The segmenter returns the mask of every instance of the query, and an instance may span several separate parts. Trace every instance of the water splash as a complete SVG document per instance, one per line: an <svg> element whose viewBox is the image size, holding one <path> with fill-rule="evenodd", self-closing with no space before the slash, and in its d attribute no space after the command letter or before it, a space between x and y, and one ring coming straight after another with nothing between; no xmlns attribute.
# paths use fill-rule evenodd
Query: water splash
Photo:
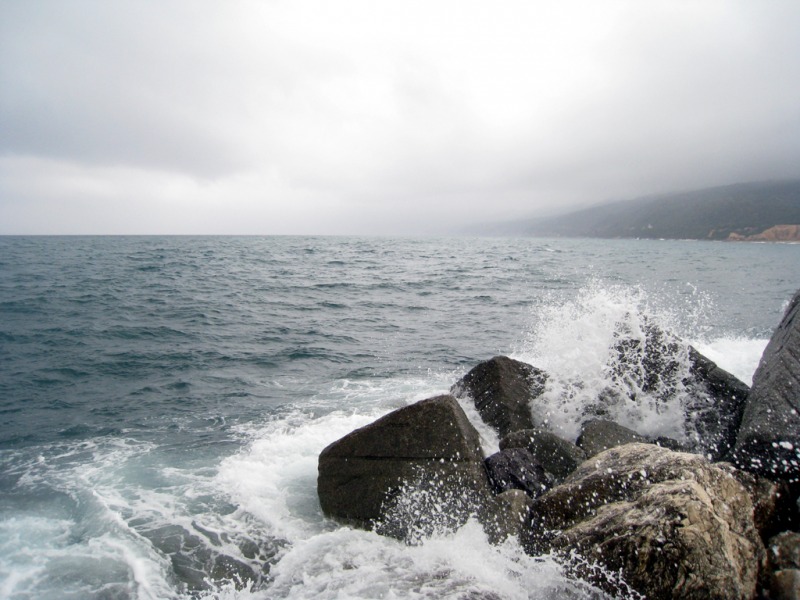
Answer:
<svg viewBox="0 0 800 600"><path fill-rule="evenodd" d="M535 311L533 326L515 357L545 370L549 376L544 394L535 401L532 409L535 418L566 438L575 440L584 421L595 417L609 418L646 436L666 436L682 441L687 437L684 415L687 395L684 383L689 373L688 344L672 334L685 329L686 311L677 311L641 289L593 282L568 298L552 297Z"/></svg>

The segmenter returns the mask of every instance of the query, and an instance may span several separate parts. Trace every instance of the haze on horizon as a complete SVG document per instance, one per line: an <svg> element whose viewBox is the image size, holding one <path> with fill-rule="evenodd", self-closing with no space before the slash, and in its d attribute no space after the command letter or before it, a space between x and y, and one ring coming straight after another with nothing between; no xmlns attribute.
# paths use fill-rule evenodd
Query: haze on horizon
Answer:
<svg viewBox="0 0 800 600"><path fill-rule="evenodd" d="M372 0L101 1L11 0L0 3L0 234L424 234L450 232L475 223L546 215L601 201L754 180L800 178L800 3L793 0L670 1L577 0L491 3L465 0L383 2Z"/></svg>

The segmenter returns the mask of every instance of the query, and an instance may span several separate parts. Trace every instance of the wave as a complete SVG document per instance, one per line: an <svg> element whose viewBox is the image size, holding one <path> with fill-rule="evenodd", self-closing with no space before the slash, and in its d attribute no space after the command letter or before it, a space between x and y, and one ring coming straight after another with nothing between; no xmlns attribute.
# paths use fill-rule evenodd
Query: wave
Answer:
<svg viewBox="0 0 800 600"><path fill-rule="evenodd" d="M707 356L748 383L767 340L719 339L703 342L703 322L711 308L707 299L694 297L694 305L682 311L672 298L667 299L640 289L594 281L566 298L552 297L534 309L531 328L513 357L546 370L548 378L544 394L535 400L531 408L537 420L542 421L568 439L576 438L584 421L595 416L608 418L648 436L666 436L682 441L693 434L684 427L690 366L689 355L690 344L709 352Z"/></svg>

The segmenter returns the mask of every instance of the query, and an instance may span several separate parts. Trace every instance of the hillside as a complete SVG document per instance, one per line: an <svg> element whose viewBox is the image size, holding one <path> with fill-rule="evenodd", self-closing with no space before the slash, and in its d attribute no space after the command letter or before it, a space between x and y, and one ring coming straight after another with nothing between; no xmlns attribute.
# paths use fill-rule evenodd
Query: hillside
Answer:
<svg viewBox="0 0 800 600"><path fill-rule="evenodd" d="M647 238L770 241L800 241L800 233L797 228L780 228L767 232L777 226L800 224L800 180L790 181L746 183L673 194L653 196L596 206L558 217L530 220L507 226L506 233L529 235L612 238Z"/></svg>

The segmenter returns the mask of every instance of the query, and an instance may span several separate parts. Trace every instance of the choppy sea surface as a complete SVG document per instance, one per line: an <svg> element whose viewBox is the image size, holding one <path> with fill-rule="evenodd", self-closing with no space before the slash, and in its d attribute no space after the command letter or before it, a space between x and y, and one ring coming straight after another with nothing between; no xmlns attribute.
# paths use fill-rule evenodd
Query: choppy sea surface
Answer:
<svg viewBox="0 0 800 600"><path fill-rule="evenodd" d="M540 409L567 438L576 435L582 410L607 383L615 335L640 331L645 323L658 323L748 383L769 337L800 280L800 245L631 240L342 238L338 237L0 237L0 599L298 598L599 598L549 556L529 557L512 541L492 547L476 523L413 546L337 525L322 517L316 495L317 455L330 442L396 408L442 392L479 361L504 353L548 370L551 383ZM672 408L639 398L616 418L641 432L679 436ZM482 427L487 453L498 441Z"/></svg>

